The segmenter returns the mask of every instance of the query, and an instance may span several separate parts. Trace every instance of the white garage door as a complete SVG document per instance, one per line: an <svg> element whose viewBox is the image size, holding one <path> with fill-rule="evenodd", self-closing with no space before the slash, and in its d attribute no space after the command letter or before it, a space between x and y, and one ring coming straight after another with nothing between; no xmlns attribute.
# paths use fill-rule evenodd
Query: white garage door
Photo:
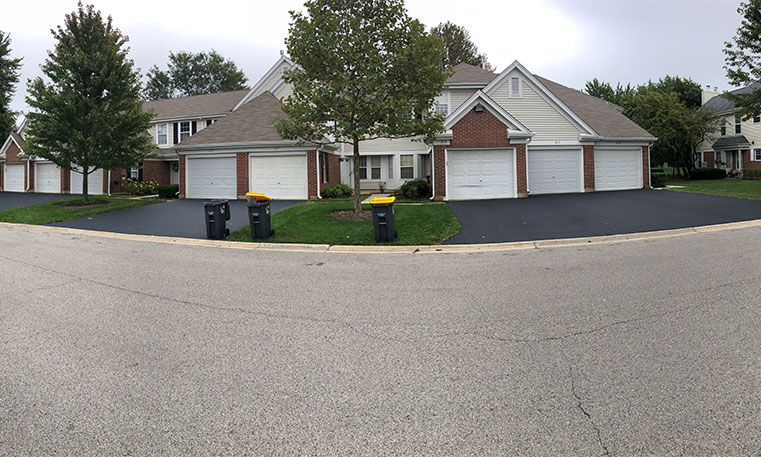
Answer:
<svg viewBox="0 0 761 457"><path fill-rule="evenodd" d="M505 150L487 150L447 151L447 191L448 199L457 200L470 199L515 198L515 178L514 153L512 149Z"/></svg>
<svg viewBox="0 0 761 457"><path fill-rule="evenodd" d="M17 164L9 165L5 164L4 191L23 192L25 189L25 181L24 176L25 164Z"/></svg>
<svg viewBox="0 0 761 457"><path fill-rule="evenodd" d="M251 155L250 159L249 174L250 179L249 188L251 192L261 192L275 199L308 199L307 162L306 155L278 156L271 156Z"/></svg>
<svg viewBox="0 0 761 457"><path fill-rule="evenodd" d="M97 169L90 173L87 178L88 186L88 195L103 195L103 176L104 174L102 169ZM81 168L77 167L76 169L71 171L70 180L71 185L69 190L73 194L83 194L83 177L80 172Z"/></svg>
<svg viewBox="0 0 761 457"><path fill-rule="evenodd" d="M595 172L595 189L599 191L612 190L638 189L643 187L642 170L642 153L641 149L596 149L594 154Z"/></svg>
<svg viewBox="0 0 761 457"><path fill-rule="evenodd" d="M61 193L61 169L53 163L37 163L35 166L36 174L35 187L37 192L56 193Z"/></svg>
<svg viewBox="0 0 761 457"><path fill-rule="evenodd" d="M582 192L582 155L581 150L540 150L528 149L528 185L530 194L541 194Z"/></svg>
<svg viewBox="0 0 761 457"><path fill-rule="evenodd" d="M233 199L237 198L236 171L236 157L215 157L213 158L187 158L186 167L187 165L187 198L197 198L201 199L218 198Z"/></svg>

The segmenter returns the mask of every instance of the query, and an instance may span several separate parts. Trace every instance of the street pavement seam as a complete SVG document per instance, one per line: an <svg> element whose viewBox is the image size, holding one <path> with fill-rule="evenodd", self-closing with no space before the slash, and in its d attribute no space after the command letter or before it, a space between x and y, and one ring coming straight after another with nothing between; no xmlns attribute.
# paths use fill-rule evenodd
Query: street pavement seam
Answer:
<svg viewBox="0 0 761 457"><path fill-rule="evenodd" d="M146 235L140 235L98 231L42 225L31 225L0 222L0 226L17 229L39 230L106 238L159 243L247 250L344 253L379 254L451 253L466 253L496 251L508 251L565 247L596 244L607 244L620 242L664 238L727 230L733 230L761 226L761 218L756 220L656 231L575 238L565 238L545 240L479 244L408 246L371 246L343 245L249 242L236 242L224 240L212 240Z"/></svg>

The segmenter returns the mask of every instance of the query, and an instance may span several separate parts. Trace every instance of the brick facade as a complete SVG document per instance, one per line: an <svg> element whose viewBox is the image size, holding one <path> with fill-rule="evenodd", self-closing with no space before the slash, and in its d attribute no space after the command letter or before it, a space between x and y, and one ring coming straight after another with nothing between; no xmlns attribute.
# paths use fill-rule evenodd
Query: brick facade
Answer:
<svg viewBox="0 0 761 457"><path fill-rule="evenodd" d="M749 169L756 170L761 169L761 161L751 161L751 150L742 150L742 164L744 169Z"/></svg>
<svg viewBox="0 0 761 457"><path fill-rule="evenodd" d="M453 136L449 145L436 145L433 152L432 165L434 177L434 198L439 199L446 197L446 173L445 150L451 148L514 148L516 156L517 186L518 197L527 197L526 144L512 144L508 137L508 126L488 110L488 108L480 112L473 110L469 112L452 127Z"/></svg>
<svg viewBox="0 0 761 457"><path fill-rule="evenodd" d="M249 153L245 152L238 152L236 156L237 184L237 196L242 199L246 198L245 195L249 190Z"/></svg>
<svg viewBox="0 0 761 457"><path fill-rule="evenodd" d="M186 198L185 180L186 174L186 155L179 155L179 198Z"/></svg>
<svg viewBox="0 0 761 457"><path fill-rule="evenodd" d="M166 185L170 184L170 171L172 162L167 161L147 160L142 162L142 181L154 181L161 185Z"/></svg>
<svg viewBox="0 0 761 457"><path fill-rule="evenodd" d="M328 187L341 183L340 170L340 158L338 155L322 152L320 154L320 194ZM322 165L324 161L327 161L327 181L323 170Z"/></svg>
<svg viewBox="0 0 761 457"><path fill-rule="evenodd" d="M642 156L643 178L643 188L650 188L650 176L649 153L649 146L642 146Z"/></svg>
<svg viewBox="0 0 761 457"><path fill-rule="evenodd" d="M318 197L317 164L316 156L317 150L307 151L307 163L308 185L308 198L311 199Z"/></svg>
<svg viewBox="0 0 761 457"><path fill-rule="evenodd" d="M61 192L64 193L70 193L71 186L70 179L70 171L63 168L60 169L61 177Z"/></svg>
<svg viewBox="0 0 761 457"><path fill-rule="evenodd" d="M583 148L583 156L584 178L584 188L585 192L590 192L595 190L595 177L594 154L594 145L585 145Z"/></svg>

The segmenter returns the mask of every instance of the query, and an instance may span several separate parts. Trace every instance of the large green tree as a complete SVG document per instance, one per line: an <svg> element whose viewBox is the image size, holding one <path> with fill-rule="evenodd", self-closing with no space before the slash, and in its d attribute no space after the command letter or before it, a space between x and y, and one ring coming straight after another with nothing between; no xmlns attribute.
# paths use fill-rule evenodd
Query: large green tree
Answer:
<svg viewBox="0 0 761 457"><path fill-rule="evenodd" d="M588 94L618 105L622 105L624 98L625 98L633 94L634 90L629 83L625 87L618 83L615 89L609 82L600 82L597 78L593 78L593 80L586 82L584 91Z"/></svg>
<svg viewBox="0 0 761 457"><path fill-rule="evenodd" d="M478 48L471 39L470 34L466 29L451 22L447 21L440 24L430 30L431 34L442 39L444 43L444 64L451 67L463 62L471 65L490 68L486 55L478 52Z"/></svg>
<svg viewBox="0 0 761 457"><path fill-rule="evenodd" d="M725 69L730 83L734 86L749 86L755 83L761 82L761 0L750 0L741 3L737 11L742 17L741 24L732 40L725 43ZM739 109L739 113L743 118L747 118L761 115L761 86L747 93L736 93L726 92L723 96L734 102Z"/></svg>
<svg viewBox="0 0 761 457"><path fill-rule="evenodd" d="M246 89L247 78L232 60L226 59L214 50L208 52L191 53L182 51L177 53L170 52L169 56L168 71L162 71L155 65L147 72L147 80L144 91L144 97L149 100L206 94Z"/></svg>
<svg viewBox="0 0 761 457"><path fill-rule="evenodd" d="M51 32L57 41L41 69L49 82L39 77L29 82L27 102L32 109L28 116L26 135L28 153L47 159L66 169L82 168L84 202L88 202L87 176L97 169L113 169L133 166L151 154L153 145L147 132L152 114L143 112L140 97L140 74L128 56L127 37L112 25L112 17L104 21L100 13L91 4L84 8L80 2L78 9L65 17L64 25Z"/></svg>
<svg viewBox="0 0 761 457"><path fill-rule="evenodd" d="M19 78L21 64L22 58L10 58L11 50L11 40L9 35L0 30L0 137L3 142L14 128L16 113L10 109L10 104L15 93L15 88Z"/></svg>
<svg viewBox="0 0 761 457"><path fill-rule="evenodd" d="M449 74L443 59L443 43L439 38L427 34L423 25L408 15L402 0L377 0L360 2L353 0L307 0L305 13L291 11L290 35L286 40L289 55L298 66L284 75L285 81L293 86L293 94L285 99L283 109L287 116L277 120L276 127L283 138L304 141L323 141L352 145L353 152L354 208L357 213L361 210L359 164L361 142L378 138L422 137L431 141L443 128L443 117L431 112L435 99L443 90L444 83Z"/></svg>

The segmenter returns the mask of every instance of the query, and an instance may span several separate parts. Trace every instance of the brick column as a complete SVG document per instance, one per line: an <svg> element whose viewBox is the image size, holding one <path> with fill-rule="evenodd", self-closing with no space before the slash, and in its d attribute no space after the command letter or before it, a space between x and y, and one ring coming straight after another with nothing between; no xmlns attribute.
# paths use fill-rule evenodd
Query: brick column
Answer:
<svg viewBox="0 0 761 457"><path fill-rule="evenodd" d="M584 178L584 192L591 192L595 191L595 178L594 155L594 145L585 145L583 148L583 156Z"/></svg>
<svg viewBox="0 0 761 457"><path fill-rule="evenodd" d="M35 185L34 178L35 174L34 172L35 168L34 167L35 165L33 161L28 161L29 164L28 169L29 176L28 179L28 183L29 191L34 191L35 189Z"/></svg>
<svg viewBox="0 0 761 457"><path fill-rule="evenodd" d="M179 198L186 198L186 191L185 187L186 179L186 155L179 155Z"/></svg>
<svg viewBox="0 0 761 457"><path fill-rule="evenodd" d="M434 196L435 200L442 200L446 195L446 178L445 155L445 146L441 145L436 145L433 150L432 165L433 170L434 192Z"/></svg>
<svg viewBox="0 0 761 457"><path fill-rule="evenodd" d="M515 147L516 161L517 197L522 198L528 196L527 183L527 170L526 163L527 159L526 152L526 144L516 144Z"/></svg>
<svg viewBox="0 0 761 457"><path fill-rule="evenodd" d="M240 200L246 198L245 195L249 190L249 154L246 152L238 152L236 156L237 184L237 196Z"/></svg>
<svg viewBox="0 0 761 457"><path fill-rule="evenodd" d="M317 164L316 162L317 154L316 150L312 150L307 152L307 161L308 183L308 199L316 199L318 195Z"/></svg>
<svg viewBox="0 0 761 457"><path fill-rule="evenodd" d="M650 182L649 175L650 177L649 152L649 146L643 146L642 151L643 161L642 159L643 167L643 188L650 188Z"/></svg>

